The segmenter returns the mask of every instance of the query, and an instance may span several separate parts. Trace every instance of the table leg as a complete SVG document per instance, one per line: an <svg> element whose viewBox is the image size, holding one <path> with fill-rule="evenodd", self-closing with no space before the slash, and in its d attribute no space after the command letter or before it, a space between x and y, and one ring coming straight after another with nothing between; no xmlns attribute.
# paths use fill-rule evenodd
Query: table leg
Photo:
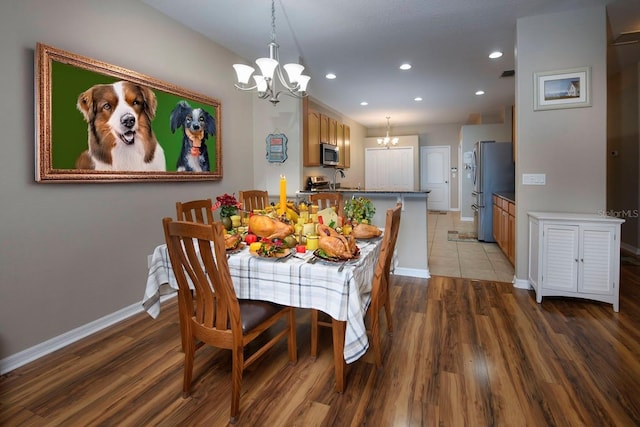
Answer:
<svg viewBox="0 0 640 427"><path fill-rule="evenodd" d="M332 319L333 348L334 358L334 363L336 387L337 392L342 393L345 387L346 373L346 364L344 358L344 344L345 338L346 322Z"/></svg>

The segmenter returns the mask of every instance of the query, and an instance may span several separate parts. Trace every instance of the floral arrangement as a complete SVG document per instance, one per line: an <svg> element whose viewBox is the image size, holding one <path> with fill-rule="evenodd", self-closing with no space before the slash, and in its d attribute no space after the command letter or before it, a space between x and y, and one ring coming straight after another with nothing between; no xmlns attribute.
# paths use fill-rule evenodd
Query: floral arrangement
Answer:
<svg viewBox="0 0 640 427"><path fill-rule="evenodd" d="M343 207L346 218L356 223L360 223L364 220L370 223L376 211L376 210L371 200L361 196L359 197L354 197L346 201Z"/></svg>
<svg viewBox="0 0 640 427"><path fill-rule="evenodd" d="M238 213L238 211L241 207L241 203L239 203L235 197L235 192L231 195L225 193L221 196L216 196L216 203L212 207L212 212L220 208L220 217L229 217Z"/></svg>

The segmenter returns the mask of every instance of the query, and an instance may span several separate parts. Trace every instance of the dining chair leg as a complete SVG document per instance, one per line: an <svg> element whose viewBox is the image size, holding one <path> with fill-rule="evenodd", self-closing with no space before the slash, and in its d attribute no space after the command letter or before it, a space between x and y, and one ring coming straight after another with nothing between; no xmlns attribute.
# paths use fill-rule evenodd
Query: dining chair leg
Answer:
<svg viewBox="0 0 640 427"><path fill-rule="evenodd" d="M178 295L178 307L179 315L178 313L180 330L182 350L184 352L186 352L186 348L188 344L188 332L186 323L189 317L188 313L189 305L188 306L189 300L179 290Z"/></svg>
<svg viewBox="0 0 640 427"><path fill-rule="evenodd" d="M235 425L239 412L240 395L241 391L244 365L244 349L241 347L232 349L232 375L231 400L230 423Z"/></svg>
<svg viewBox="0 0 640 427"><path fill-rule="evenodd" d="M296 335L295 308L291 307L289 311L288 317L288 321L289 335L287 340L288 346L288 352L290 360L292 364L297 362L297 342Z"/></svg>
<svg viewBox="0 0 640 427"><path fill-rule="evenodd" d="M311 348L310 352L313 359L317 358L318 344L318 320L319 312L315 309L311 309Z"/></svg>
<svg viewBox="0 0 640 427"><path fill-rule="evenodd" d="M334 355L334 365L336 385L336 391L340 393L344 391L346 379L346 364L344 358L344 346L346 326L346 322L337 320L332 318L333 351Z"/></svg>
<svg viewBox="0 0 640 427"><path fill-rule="evenodd" d="M193 371L194 360L195 346L195 342L193 337L187 337L186 342L184 346L184 351L185 355L184 362L183 390L183 398L187 398L190 394L192 377Z"/></svg>
<svg viewBox="0 0 640 427"><path fill-rule="evenodd" d="M374 354L375 362L377 368L382 368L381 346L380 339L379 313L371 312L371 325L372 345ZM378 311L380 309L375 309Z"/></svg>
<svg viewBox="0 0 640 427"><path fill-rule="evenodd" d="M391 313L391 307L389 299L387 299L387 300L384 304L385 314L387 326L388 334L392 336L393 328Z"/></svg>

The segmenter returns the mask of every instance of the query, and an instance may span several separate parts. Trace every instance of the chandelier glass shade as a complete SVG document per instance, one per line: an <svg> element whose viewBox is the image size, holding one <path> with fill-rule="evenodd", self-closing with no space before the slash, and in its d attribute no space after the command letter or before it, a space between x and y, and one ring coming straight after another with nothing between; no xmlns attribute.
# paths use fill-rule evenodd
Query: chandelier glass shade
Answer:
<svg viewBox="0 0 640 427"><path fill-rule="evenodd" d="M275 32L275 0L272 0L271 10L272 24L271 41L268 45L269 49L269 57L259 58L255 61L259 69L260 74L253 75L253 82L250 82L251 77L255 70L253 67L243 64L234 64L233 66L236 72L238 83L234 84L236 88L245 91L255 91L260 99L267 99L275 106L279 101L279 96L283 93L292 97L301 98L307 95L306 90L310 77L302 74L305 66L295 63L289 63L281 67L278 56L278 52L279 46L276 41ZM283 88L280 90L276 90L276 79ZM284 75L286 71L287 80Z"/></svg>
<svg viewBox="0 0 640 427"><path fill-rule="evenodd" d="M390 145L397 145L399 141L399 137L390 137L390 127L389 123L390 117L388 116L386 117L387 121L387 125L386 136L383 138L378 138L377 141L378 144L381 145L388 147Z"/></svg>

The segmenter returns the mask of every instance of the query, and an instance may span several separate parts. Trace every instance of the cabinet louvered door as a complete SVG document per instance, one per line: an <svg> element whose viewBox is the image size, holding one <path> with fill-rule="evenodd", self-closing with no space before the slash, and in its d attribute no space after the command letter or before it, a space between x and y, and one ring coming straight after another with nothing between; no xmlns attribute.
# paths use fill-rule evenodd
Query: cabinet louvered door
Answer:
<svg viewBox="0 0 640 427"><path fill-rule="evenodd" d="M568 225L546 225L543 227L544 239L543 247L544 261L542 276L542 286L546 289L552 289L573 292L577 291L578 275L579 235L579 227Z"/></svg>
<svg viewBox="0 0 640 427"><path fill-rule="evenodd" d="M578 291L586 293L609 294L613 294L612 270L614 267L612 264L612 254L615 243L615 234L611 227L604 228L590 227L584 227L581 234L581 245L582 251L579 262L579 273L580 277Z"/></svg>

